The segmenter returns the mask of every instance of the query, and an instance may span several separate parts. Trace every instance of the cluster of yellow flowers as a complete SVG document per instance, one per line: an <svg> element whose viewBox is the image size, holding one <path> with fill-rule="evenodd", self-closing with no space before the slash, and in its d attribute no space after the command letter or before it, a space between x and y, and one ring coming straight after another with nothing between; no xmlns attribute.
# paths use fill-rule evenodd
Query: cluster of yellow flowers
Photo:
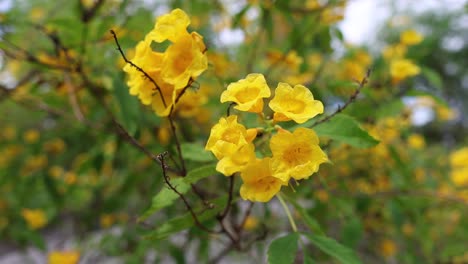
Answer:
<svg viewBox="0 0 468 264"><path fill-rule="evenodd" d="M450 154L450 164L452 169L451 172L451 179L453 183L460 191L459 193L462 199L468 200L468 190L466 189L468 186L468 147L464 147Z"/></svg>
<svg viewBox="0 0 468 264"><path fill-rule="evenodd" d="M392 82L396 84L405 79L414 76L418 75L421 71L419 67L410 60L404 57L406 53L408 46L416 45L423 41L423 37L421 34L414 30L410 29L405 31L401 33L400 38L400 43L387 47L383 52L384 58L390 61L390 73L392 78Z"/></svg>
<svg viewBox="0 0 468 264"><path fill-rule="evenodd" d="M132 63L142 69L153 79L157 86L148 78L143 77L141 72L137 68L130 64L125 65L124 70L129 76L128 84L130 88L130 93L139 97L142 103L146 105L151 105L158 116L168 116L173 108L178 98L184 91L186 87L190 85L193 80L206 70L208 65L207 58L205 53L206 49L202 36L195 32L188 33L187 28L190 23L190 19L185 12L179 9L175 9L170 13L162 16L158 18L152 31L147 34L144 39L137 44L134 58L132 59ZM152 42L161 43L168 43L169 45L164 52L156 52L151 48Z"/></svg>
<svg viewBox="0 0 468 264"><path fill-rule="evenodd" d="M218 160L216 169L223 174L231 177L238 171L243 181L240 191L242 199L260 202L267 202L280 191L281 187L288 185L290 179L300 180L308 178L319 169L319 165L329 160L319 146L319 139L313 130L301 127L292 132L275 125L277 133L271 136L269 144L272 156L268 157L257 158L255 152L255 146L253 142L257 136L257 129L248 129L238 122L238 115L232 115L225 118L221 118L217 124L212 127L205 149L211 151ZM279 83L275 91L275 95L268 105L274 111L273 122L288 121L293 120L297 123L303 123L317 115L323 112L323 104L314 98L310 90L302 85L297 85L293 87L286 83ZM263 98L270 98L271 92L263 74L253 73L237 82L231 83L221 95L221 102L234 102L236 110L261 114L264 106ZM265 134L268 134L269 129L265 129Z"/></svg>

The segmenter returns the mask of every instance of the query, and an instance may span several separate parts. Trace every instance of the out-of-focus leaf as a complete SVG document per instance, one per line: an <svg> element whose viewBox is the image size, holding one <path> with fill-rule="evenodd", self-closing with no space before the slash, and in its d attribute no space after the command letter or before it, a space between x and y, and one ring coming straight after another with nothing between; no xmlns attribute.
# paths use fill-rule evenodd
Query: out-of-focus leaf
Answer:
<svg viewBox="0 0 468 264"><path fill-rule="evenodd" d="M146 238L154 240L163 239L175 233L182 231L195 225L194 219L190 213L187 213L182 216L169 220L165 222L147 235ZM220 212L223 210L225 205L227 201L227 196L224 196L212 201L212 208L200 208L193 210L196 214L199 221L202 222L212 219Z"/></svg>
<svg viewBox="0 0 468 264"><path fill-rule="evenodd" d="M123 125L130 135L134 135L137 130L138 126L139 114L139 103L137 98L130 95L128 89L125 85L120 79L116 77L113 81L114 92L114 96L115 96L119 105L119 116L123 123Z"/></svg>
<svg viewBox="0 0 468 264"><path fill-rule="evenodd" d="M202 179L216 174L218 173L215 168L216 168L216 164L212 164L208 165L202 166L188 172L186 177L184 178L184 182L188 184L192 184L197 182Z"/></svg>
<svg viewBox="0 0 468 264"><path fill-rule="evenodd" d="M379 106L379 107L376 113L376 117L380 119L382 119L386 117L396 116L400 114L404 108L404 105L401 99L396 99Z"/></svg>
<svg viewBox="0 0 468 264"><path fill-rule="evenodd" d="M426 77L429 83L434 87L438 89L442 89L443 83L442 79L439 73L429 68L425 67L421 67L422 74Z"/></svg>
<svg viewBox="0 0 468 264"><path fill-rule="evenodd" d="M330 138L356 147L365 148L371 147L376 145L379 141L370 136L365 130L361 128L358 122L353 118L343 114L337 114L328 121L318 125L313 129L321 136L325 136Z"/></svg>
<svg viewBox="0 0 468 264"><path fill-rule="evenodd" d="M206 177L213 175L217 173L215 169L216 165L212 164L196 168L188 173L186 177L173 179L170 182L177 190L179 193L184 194L190 189L190 185ZM143 213L143 214L139 219L139 221L143 221L153 214L157 212L163 208L167 207L173 204L179 197L179 195L165 185L161 191L153 197L151 207Z"/></svg>
<svg viewBox="0 0 468 264"><path fill-rule="evenodd" d="M335 240L329 237L307 233L303 234L316 246L322 251L336 259L341 263L346 264L357 264L362 263L356 255L354 251L340 244Z"/></svg>
<svg viewBox="0 0 468 264"><path fill-rule="evenodd" d="M144 220L161 209L173 204L175 200L179 198L179 195L165 185L159 193L153 197L151 207L147 210L144 213L139 219L140 222ZM186 183L183 178L179 178L171 180L171 184L176 188L179 193L184 194L190 189L190 185Z"/></svg>
<svg viewBox="0 0 468 264"><path fill-rule="evenodd" d="M232 22L233 28L239 27L240 23L240 22L245 14L250 8L250 5L246 5L244 8L235 15L234 16Z"/></svg>
<svg viewBox="0 0 468 264"><path fill-rule="evenodd" d="M215 158L210 152L206 151L202 145L197 143L181 143L181 148L183 155L185 159L195 161L202 162L206 162L215 160Z"/></svg>
<svg viewBox="0 0 468 264"><path fill-rule="evenodd" d="M342 233L342 239L341 239L345 245L351 248L355 248L357 244L361 238L362 237L363 227L358 217L353 217L353 218L346 222L346 223L343 228Z"/></svg>
<svg viewBox="0 0 468 264"><path fill-rule="evenodd" d="M291 234L275 239L270 245L268 251L268 264L285 264L294 263L298 247L298 243L299 235L298 233L291 233Z"/></svg>

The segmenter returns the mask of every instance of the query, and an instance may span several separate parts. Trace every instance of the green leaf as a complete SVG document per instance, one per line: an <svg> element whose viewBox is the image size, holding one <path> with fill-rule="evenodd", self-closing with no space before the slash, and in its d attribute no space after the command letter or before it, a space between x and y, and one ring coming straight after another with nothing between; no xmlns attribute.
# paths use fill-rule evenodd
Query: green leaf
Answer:
<svg viewBox="0 0 468 264"><path fill-rule="evenodd" d="M440 74L435 71L431 69L426 67L421 67L422 73L428 81L432 86L438 89L442 89L443 85L443 82L441 77Z"/></svg>
<svg viewBox="0 0 468 264"><path fill-rule="evenodd" d="M291 233L291 234L275 239L270 245L268 251L268 264L283 264L294 263L298 247L298 243L299 235L298 233Z"/></svg>
<svg viewBox="0 0 468 264"><path fill-rule="evenodd" d="M352 250L340 244L335 240L331 238L325 236L312 234L308 233L303 233L312 243L325 253L331 256L336 259L341 263L348 264L357 264L361 262L356 255Z"/></svg>
<svg viewBox="0 0 468 264"><path fill-rule="evenodd" d="M179 198L179 195L165 185L159 193L153 197L151 206L148 210L147 209L141 217L140 215L139 221L143 221L153 214L164 208L173 204L175 200ZM178 178L170 181L173 186L182 194L184 194L190 189L190 185L185 182L183 178Z"/></svg>
<svg viewBox="0 0 468 264"><path fill-rule="evenodd" d="M139 103L137 98L130 95L128 89L125 84L120 78L116 77L113 79L114 95L119 105L119 116L123 123L123 126L128 130L129 134L133 136L137 130L138 126L138 121L140 116L139 109Z"/></svg>
<svg viewBox="0 0 468 264"><path fill-rule="evenodd" d="M379 107L376 112L376 116L378 119L382 119L386 117L396 116L401 114L405 106L400 98L386 103L380 106Z"/></svg>
<svg viewBox="0 0 468 264"><path fill-rule="evenodd" d="M358 122L353 118L349 116L342 114L337 114L328 121L318 125L313 129L321 136L325 136L330 138L350 145L356 147L364 148L371 147L377 145L379 141L370 136L365 130L361 128Z"/></svg>
<svg viewBox="0 0 468 264"><path fill-rule="evenodd" d="M190 185L200 180L209 176L217 174L217 171L215 170L216 164L204 165L206 166L199 167L189 172L186 177L173 179L169 182L176 188L179 193L184 194L190 189ZM173 204L175 200L179 199L179 195L165 185L159 193L153 197L151 207L147 210L140 216L139 221L143 221L153 214L157 212L163 208L167 207Z"/></svg>
<svg viewBox="0 0 468 264"><path fill-rule="evenodd" d="M202 166L188 172L188 173L184 179L184 182L188 184L192 184L197 182L200 180L213 175L218 174L218 173L215 168L216 168L216 164L212 164L208 165Z"/></svg>
<svg viewBox="0 0 468 264"><path fill-rule="evenodd" d="M205 150L203 146L197 143L181 143L181 148L183 155L185 159L200 162L206 162L215 160L214 156L209 152Z"/></svg>
<svg viewBox="0 0 468 264"><path fill-rule="evenodd" d="M346 222L343 228L342 233L342 240L345 245L354 249L361 238L362 237L363 227L359 218L355 217L353 217L353 218Z"/></svg>
<svg viewBox="0 0 468 264"><path fill-rule="evenodd" d="M195 225L194 219L190 213L187 213L182 216L175 218L165 222L161 225L155 230L151 232L145 238L154 240L163 239L175 233L182 231ZM212 219L219 213L223 210L225 205L227 201L227 196L224 196L212 201L212 207L208 209L204 207L193 210L197 216L198 220L202 223L210 219Z"/></svg>

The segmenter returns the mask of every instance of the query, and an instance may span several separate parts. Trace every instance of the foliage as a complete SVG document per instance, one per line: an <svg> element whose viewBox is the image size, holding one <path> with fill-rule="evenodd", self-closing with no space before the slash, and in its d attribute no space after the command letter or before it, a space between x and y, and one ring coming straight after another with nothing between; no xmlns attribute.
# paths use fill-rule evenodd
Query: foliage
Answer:
<svg viewBox="0 0 468 264"><path fill-rule="evenodd" d="M48 252L49 263L78 262L80 258L92 262L114 256L132 263L167 261L213 263L226 259L231 262L308 263L335 261L342 263L396 263L466 261L468 188L468 154L463 111L459 98L465 98L466 89L461 88L466 61L466 42L461 51L440 51L436 36L452 29L450 15L437 17L439 23L433 25L422 17L411 23L388 27L383 34L384 47L359 47L345 43L336 22L342 20L347 1L248 1L242 4L226 1L162 1L152 5L142 1L108 0L45 1L17 1L0 16L1 56L0 112L0 234L3 242L23 247L32 245ZM70 248L54 248L45 239L50 230L71 228L73 244ZM417 126L414 120L421 108L437 113L427 126ZM442 61L459 65L459 72L451 75L445 71ZM434 35L418 28L418 23L433 30ZM222 36L240 34L240 41Z"/></svg>

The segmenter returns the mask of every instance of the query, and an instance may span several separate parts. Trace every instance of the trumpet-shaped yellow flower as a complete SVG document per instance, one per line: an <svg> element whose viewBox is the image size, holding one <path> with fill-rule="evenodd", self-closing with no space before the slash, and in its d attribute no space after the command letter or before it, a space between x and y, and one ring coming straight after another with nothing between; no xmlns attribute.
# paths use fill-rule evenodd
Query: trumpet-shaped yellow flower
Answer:
<svg viewBox="0 0 468 264"><path fill-rule="evenodd" d="M154 27L154 28L148 35L150 38L159 43L169 40L172 42L177 42L180 37L188 33L186 29L190 24L190 19L184 11L180 9L175 9L170 13L162 16L158 18Z"/></svg>
<svg viewBox="0 0 468 264"><path fill-rule="evenodd" d="M137 96L143 104L148 105L152 103L154 94L157 93L155 86L149 79L144 77L141 72L129 64L126 64L123 69L124 71L128 73L129 77L127 84L130 88L130 94ZM160 72L160 68L162 64L163 53L154 52L150 47L151 43L150 39L146 38L145 40L139 42L136 47L134 59L133 57L132 61L133 63L144 70L146 72L152 77ZM160 87L163 83L158 83ZM155 94L158 96L160 94Z"/></svg>
<svg viewBox="0 0 468 264"><path fill-rule="evenodd" d="M24 208L26 209L22 209L21 214L25 220L28 226L33 230L41 228L47 224L47 218L43 210L37 209L30 209Z"/></svg>
<svg viewBox="0 0 468 264"><path fill-rule="evenodd" d="M249 143L255 138L256 134L256 129L251 129L247 130L243 125L238 123L236 115L232 115L226 118L221 118L217 124L212 127L209 138L205 147L205 149L210 151L217 157L215 158L221 159L226 156L230 156L236 153L240 148Z"/></svg>
<svg viewBox="0 0 468 264"><path fill-rule="evenodd" d="M407 46L402 44L396 44L394 45L389 46L385 48L384 48L382 53L384 58L387 60L395 59L399 59L406 55L407 50Z"/></svg>
<svg viewBox="0 0 468 264"><path fill-rule="evenodd" d="M295 85L293 89L289 84L279 82L275 92L275 97L270 101L269 106L274 112L274 121L286 121L293 120L298 123L303 123L312 118L318 114L323 113L324 108L322 102L315 100L310 90L302 85Z"/></svg>
<svg viewBox="0 0 468 264"><path fill-rule="evenodd" d="M272 136L270 142L270 146L273 156L270 164L273 172L273 176L287 182L291 177L297 180L308 178L319 169L319 165L327 161L328 161L327 155L320 149L318 137L312 129L304 128L298 128L292 133L286 130L280 129L276 135Z"/></svg>
<svg viewBox="0 0 468 264"><path fill-rule="evenodd" d="M195 32L179 37L177 41L170 46L168 48L164 54L163 61L163 65L161 71L162 79L166 82L174 86L175 89L180 89L186 87L191 78L196 78L207 69L208 61L206 54L204 53L206 48L203 42L203 38Z"/></svg>
<svg viewBox="0 0 468 264"><path fill-rule="evenodd" d="M253 161L247 166L244 169L241 173L241 177L243 181L243 184L240 189L240 193L241 197L245 200L249 200L255 202L267 202L277 194L280 190L282 185L287 185L287 181L285 182L278 178L273 176L270 167L270 162L271 158L265 158Z"/></svg>
<svg viewBox="0 0 468 264"><path fill-rule="evenodd" d="M144 40L138 43L132 63L142 69L150 78L145 77L142 72L129 64L124 67L124 71L128 73L129 79L127 83L130 88L130 94L138 96L142 103L146 105L151 105L158 116L165 116L169 115L175 104L178 96L182 93L183 88L207 69L207 57L205 53L206 48L202 36L195 32L189 34L186 29L190 22L188 17L181 9L177 9L168 14L163 16L158 19L154 28L151 32L147 34ZM158 42L162 42L168 39L171 43L164 52L156 52L152 50L151 45L153 41Z"/></svg>
<svg viewBox="0 0 468 264"><path fill-rule="evenodd" d="M392 77L393 83L397 83L402 80L419 74L420 72L420 68L408 59L396 59L391 62L390 67L390 73Z"/></svg>
<svg viewBox="0 0 468 264"><path fill-rule="evenodd" d="M80 257L80 253L77 251L54 251L48 254L48 264L75 264L79 262Z"/></svg>
<svg viewBox="0 0 468 264"><path fill-rule="evenodd" d="M410 29L411 30L407 30L401 33L400 38L400 42L405 45L414 45L418 44L423 40L423 36L421 34L414 30Z"/></svg>
<svg viewBox="0 0 468 264"><path fill-rule="evenodd" d="M254 73L255 74L250 74L244 79L239 80L238 82L232 83L227 87L227 90L222 93L220 100L222 103L230 101L231 102L235 102L237 105L233 108L243 111L253 112L258 113L262 112L263 108L263 98L268 98L271 94L270 90L263 75L262 74Z"/></svg>
<svg viewBox="0 0 468 264"><path fill-rule="evenodd" d="M218 161L216 168L216 170L226 176L230 176L237 172L243 171L246 166L252 162L255 158L255 147L251 142L246 145L241 146L235 153L225 156Z"/></svg>

